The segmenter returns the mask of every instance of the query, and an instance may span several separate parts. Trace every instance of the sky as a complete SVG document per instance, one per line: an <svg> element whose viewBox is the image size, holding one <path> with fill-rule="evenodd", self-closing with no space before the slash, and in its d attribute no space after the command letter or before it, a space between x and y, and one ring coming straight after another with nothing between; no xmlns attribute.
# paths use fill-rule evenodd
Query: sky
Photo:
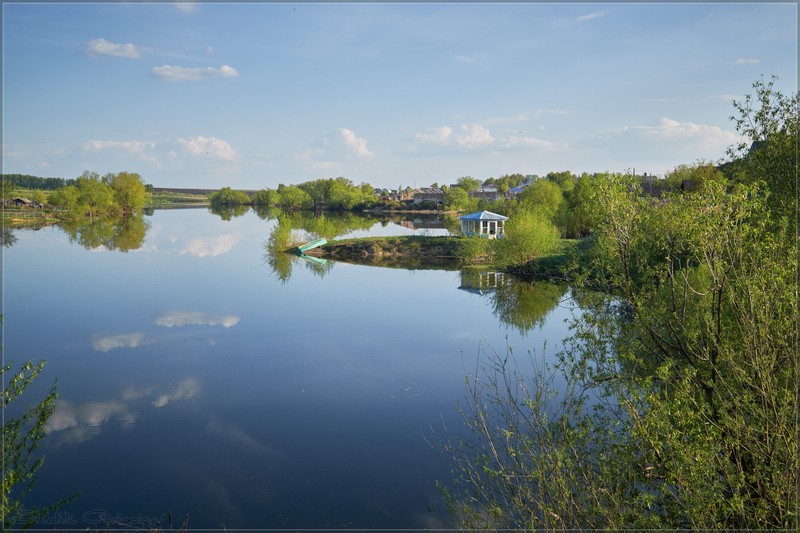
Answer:
<svg viewBox="0 0 800 533"><path fill-rule="evenodd" d="M776 88L788 95L797 91L798 7L796 3L245 3L24 3L2 3L2 172L74 179L87 170L101 174L134 171L156 187L259 189L338 176L384 188L454 183L463 175L483 179L514 173L545 175L550 171L667 173L680 164L721 161L738 138L732 102L753 93L753 83L777 76Z"/></svg>

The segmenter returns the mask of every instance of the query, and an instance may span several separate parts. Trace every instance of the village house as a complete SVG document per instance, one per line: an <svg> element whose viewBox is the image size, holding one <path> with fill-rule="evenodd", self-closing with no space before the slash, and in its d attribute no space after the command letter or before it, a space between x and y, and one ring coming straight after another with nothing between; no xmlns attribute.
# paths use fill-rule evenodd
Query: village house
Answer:
<svg viewBox="0 0 800 533"><path fill-rule="evenodd" d="M413 190L413 204L430 203L440 204L444 203L444 193L443 189L430 187L431 188L421 188Z"/></svg>

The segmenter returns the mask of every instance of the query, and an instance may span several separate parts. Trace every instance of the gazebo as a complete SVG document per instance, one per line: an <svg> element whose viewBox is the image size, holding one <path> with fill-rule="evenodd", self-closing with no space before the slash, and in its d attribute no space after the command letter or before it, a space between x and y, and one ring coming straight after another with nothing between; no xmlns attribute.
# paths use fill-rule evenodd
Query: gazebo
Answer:
<svg viewBox="0 0 800 533"><path fill-rule="evenodd" d="M488 211L482 211L466 215L460 217L462 235L469 236L477 236L490 239L501 238L504 236L504 224L508 217Z"/></svg>

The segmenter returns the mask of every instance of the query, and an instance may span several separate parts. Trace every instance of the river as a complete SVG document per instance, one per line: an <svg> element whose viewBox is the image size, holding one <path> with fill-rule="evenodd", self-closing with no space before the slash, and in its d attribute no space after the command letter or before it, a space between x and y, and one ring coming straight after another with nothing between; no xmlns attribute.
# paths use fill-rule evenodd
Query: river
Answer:
<svg viewBox="0 0 800 533"><path fill-rule="evenodd" d="M132 229L134 236L55 227L15 231L13 244L3 249L4 287L4 354L7 363L46 358L46 371L15 408L41 399L56 376L60 397L41 451L47 457L28 502L44 506L77 491L80 496L38 525L43 528L160 527L179 527L188 514L188 528L447 528L447 513L435 484L451 479L450 466L438 443L446 429L452 436L461 432L457 406L465 394L465 375L474 372L478 355L485 350L531 352L535 358L557 350L573 311L567 286L523 282L493 272L398 269L335 263L320 266L295 257L270 256L268 242L277 220L250 211L222 217L200 208L155 211ZM351 220L338 224L332 216L325 231L341 236L448 233L436 224ZM294 235L303 235L296 220Z"/></svg>

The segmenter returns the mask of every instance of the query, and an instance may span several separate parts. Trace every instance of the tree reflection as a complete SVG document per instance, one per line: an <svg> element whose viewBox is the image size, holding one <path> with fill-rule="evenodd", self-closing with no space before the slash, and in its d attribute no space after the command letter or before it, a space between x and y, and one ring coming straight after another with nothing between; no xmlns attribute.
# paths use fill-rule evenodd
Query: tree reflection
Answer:
<svg viewBox="0 0 800 533"><path fill-rule="evenodd" d="M12 246L16 243L17 239L12 230L6 227L2 227L0 230L0 246L4 247L8 247Z"/></svg>
<svg viewBox="0 0 800 533"><path fill-rule="evenodd" d="M294 256L287 252L293 244L291 219L283 213L277 214L277 223L273 229L268 239L265 247L266 255L266 262L270 267L282 284L287 283L291 276Z"/></svg>
<svg viewBox="0 0 800 533"><path fill-rule="evenodd" d="M567 291L567 285L540 281L525 281L508 274L492 271L466 270L461 272L461 284L460 289L487 297L493 308L493 313L503 324L514 327L524 334L535 326L541 326L549 312L559 304Z"/></svg>
<svg viewBox="0 0 800 533"><path fill-rule="evenodd" d="M150 225L141 214L115 217L110 216L74 219L63 223L59 226L68 236L71 242L76 242L88 249L93 249L101 247L111 250L126 252L141 248Z"/></svg>
<svg viewBox="0 0 800 533"><path fill-rule="evenodd" d="M208 208L210 212L218 216L225 221L229 221L233 218L242 216L247 213L250 208L248 205L213 205Z"/></svg>

